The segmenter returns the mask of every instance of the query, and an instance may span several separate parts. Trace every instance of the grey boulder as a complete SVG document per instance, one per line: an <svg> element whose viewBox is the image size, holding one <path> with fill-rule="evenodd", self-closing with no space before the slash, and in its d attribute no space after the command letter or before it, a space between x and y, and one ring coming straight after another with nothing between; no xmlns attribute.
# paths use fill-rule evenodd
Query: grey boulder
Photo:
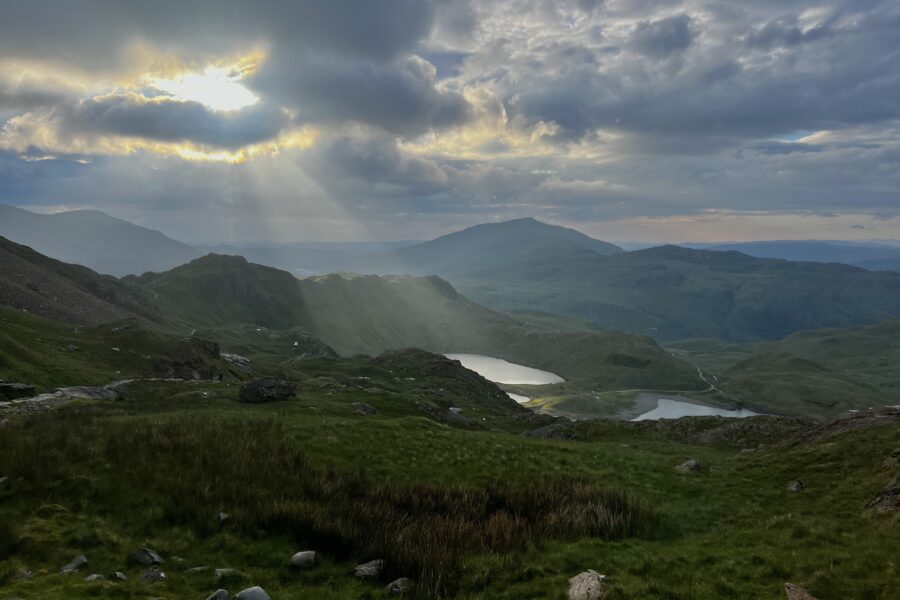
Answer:
<svg viewBox="0 0 900 600"><path fill-rule="evenodd" d="M264 589L258 586L255 586L241 591L235 596L235 600L271 600L271 597L266 593Z"/></svg>
<svg viewBox="0 0 900 600"><path fill-rule="evenodd" d="M800 480L795 480L786 485L786 490L792 492L800 492L804 490L805 484Z"/></svg>
<svg viewBox="0 0 900 600"><path fill-rule="evenodd" d="M86 577L85 576L85 581L88 582L94 582L103 580L106 578L101 574L92 574Z"/></svg>
<svg viewBox="0 0 900 600"><path fill-rule="evenodd" d="M146 547L142 547L135 551L132 556L136 562L142 565L147 566L162 564L164 561L158 553L152 549Z"/></svg>
<svg viewBox="0 0 900 600"><path fill-rule="evenodd" d="M691 458L674 468L680 472L685 473L694 472L698 472L701 470L701 466L700 462L695 459Z"/></svg>
<svg viewBox="0 0 900 600"><path fill-rule="evenodd" d="M399 578L388 584L384 589L385 593L396 595L403 595L409 593L413 590L413 581L407 578Z"/></svg>
<svg viewBox="0 0 900 600"><path fill-rule="evenodd" d="M599 600L605 597L605 593L603 583L604 576L593 570L587 570L569 579L568 600Z"/></svg>
<svg viewBox="0 0 900 600"><path fill-rule="evenodd" d="M380 414L378 410L370 405L360 402L353 402L352 405L354 409L355 413L363 415L376 415Z"/></svg>
<svg viewBox="0 0 900 600"><path fill-rule="evenodd" d="M385 564L384 560L377 559L372 561L358 565L355 570L355 576L361 580L374 580L380 578Z"/></svg>
<svg viewBox="0 0 900 600"><path fill-rule="evenodd" d="M206 600L229 600L229 593L224 589L219 589L214 592L208 596Z"/></svg>
<svg viewBox="0 0 900 600"><path fill-rule="evenodd" d="M233 579L240 579L246 576L243 573L236 569L232 568L219 568L214 570L214 575L216 582L220 582L224 580Z"/></svg>
<svg viewBox="0 0 900 600"><path fill-rule="evenodd" d="M158 566L150 566L141 576L141 581L145 583L158 583L165 582L167 578L165 573L159 570Z"/></svg>
<svg viewBox="0 0 900 600"><path fill-rule="evenodd" d="M816 598L809 593L806 589L791 583L785 583L785 592L788 600L816 600Z"/></svg>
<svg viewBox="0 0 900 600"><path fill-rule="evenodd" d="M316 551L301 551L294 554L289 561L290 566L297 569L309 569L314 567L318 561L318 557Z"/></svg>
<svg viewBox="0 0 900 600"><path fill-rule="evenodd" d="M247 403L263 403L284 400L294 397L295 393L293 384L289 381L268 377L253 380L241 387L239 393L239 401Z"/></svg>

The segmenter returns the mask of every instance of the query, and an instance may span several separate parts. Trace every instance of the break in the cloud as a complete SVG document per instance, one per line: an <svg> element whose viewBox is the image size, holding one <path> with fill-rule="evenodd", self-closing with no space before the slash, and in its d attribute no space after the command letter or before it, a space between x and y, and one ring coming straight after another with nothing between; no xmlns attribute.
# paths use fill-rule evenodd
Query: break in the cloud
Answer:
<svg viewBox="0 0 900 600"><path fill-rule="evenodd" d="M746 2L707 0L532 0L182 1L124 3L111 0L11 0L0 6L0 201L27 206L92 206L191 239L423 237L479 221L529 215L602 233L628 232L633 239L731 239L791 237L900 237L900 4L875 0L807 0Z"/></svg>

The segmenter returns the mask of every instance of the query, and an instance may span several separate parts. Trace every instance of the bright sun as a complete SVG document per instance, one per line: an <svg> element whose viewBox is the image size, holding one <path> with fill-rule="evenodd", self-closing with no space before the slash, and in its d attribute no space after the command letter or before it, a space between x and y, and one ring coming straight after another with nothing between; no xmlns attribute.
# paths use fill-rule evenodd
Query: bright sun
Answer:
<svg viewBox="0 0 900 600"><path fill-rule="evenodd" d="M260 99L239 82L240 76L231 75L228 69L209 67L202 73L188 73L174 79L153 79L152 86L157 89L170 94L180 99L199 102L214 110L223 111L237 110L256 103Z"/></svg>

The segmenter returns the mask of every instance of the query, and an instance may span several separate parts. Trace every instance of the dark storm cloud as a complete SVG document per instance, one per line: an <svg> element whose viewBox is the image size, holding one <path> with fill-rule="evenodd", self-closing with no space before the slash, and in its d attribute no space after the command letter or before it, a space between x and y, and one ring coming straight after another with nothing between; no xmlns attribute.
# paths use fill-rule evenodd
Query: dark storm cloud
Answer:
<svg viewBox="0 0 900 600"><path fill-rule="evenodd" d="M348 195L356 197L379 195L424 197L446 191L448 180L447 173L432 160L406 155L398 147L395 139L384 135L351 134L332 136L318 144L304 157L303 163L312 178L337 195Z"/></svg>
<svg viewBox="0 0 900 600"><path fill-rule="evenodd" d="M168 47L212 52L227 47L237 41L300 45L314 50L375 59L389 59L412 49L431 30L435 9L431 2L418 0L368 0L361 2L350 0L214 0L158 0L151 2L123 2L119 0L80 0L76 2L60 2L56 0L7 0L3 4L0 22L0 54L5 56L42 57L81 66L109 66L124 58L122 51L134 40L163 43Z"/></svg>
<svg viewBox="0 0 900 600"><path fill-rule="evenodd" d="M693 36L691 27L692 23L690 16L682 14L655 21L642 21L636 26L631 38L631 43L634 49L639 53L658 58L665 57L677 52L684 50L690 46Z"/></svg>
<svg viewBox="0 0 900 600"><path fill-rule="evenodd" d="M270 66L264 67L261 73L251 82L254 88L268 97L285 102L296 108L301 121L328 123L347 121L367 123L401 135L415 135L432 128L441 128L462 123L468 115L468 103L457 93L441 91L435 88L435 70L431 64L415 56L386 64L367 61L323 60L308 60L298 68L287 59L276 55Z"/></svg>
<svg viewBox="0 0 900 600"><path fill-rule="evenodd" d="M302 120L329 123L346 120L362 122L397 133L414 134L463 122L468 108L462 96L435 88L435 75L412 54L433 28L436 9L432 2L417 0L252 1L224 0L125 2L102 0L63 3L46 0L5 2L0 23L0 58L30 60L40 59L82 70L114 71L128 67L132 47L137 42L196 61L232 54L262 44L270 50L259 74L247 84L267 99L300 113ZM225 127L216 145L237 145L242 138L257 139L243 121L259 122L259 111L238 122L198 114L200 134L185 131L184 138L216 140L216 133L207 128L218 123ZM188 122L181 118L197 107L142 108L130 117L151 125L156 114L177 112L170 121L163 118L157 122L167 129L156 139L180 139L173 127ZM52 95L22 94L0 82L0 107L32 108L52 103ZM464 2L442 2L439 10L459 21L450 31L466 27ZM267 130L275 130L270 117Z"/></svg>
<svg viewBox="0 0 900 600"><path fill-rule="evenodd" d="M223 148L236 148L270 139L278 135L290 120L283 110L267 105L255 105L240 111L228 112L211 111L198 102L183 102L164 99L152 100L133 94L100 97L84 101L59 111L63 130L96 133L102 133L172 142L187 141Z"/></svg>
<svg viewBox="0 0 900 600"><path fill-rule="evenodd" d="M698 2L690 8L705 14L702 19L685 14L638 21L626 38L623 52L604 54L617 40L606 33L610 46L597 48L587 27L582 37L560 34L558 45L572 46L564 52L570 61L555 60L563 51L535 51L525 60L508 63L494 86L512 113L526 123L552 121L560 125L559 141L581 138L597 128L624 131L641 138L631 141L647 150L671 151L680 145L695 149L707 144L709 151L799 129L832 129L900 118L900 5L883 3L869 12L849 14L841 7L826 9L818 21L800 18L801 3L796 14L785 15L776 9L758 14L741 11L707 11L707 5ZM469 59L465 65L478 65L477 59Z"/></svg>
<svg viewBox="0 0 900 600"><path fill-rule="evenodd" d="M328 213L337 230L354 217L366 223L407 215L444 215L461 223L530 214L571 221L698 215L708 211L783 211L839 215L854 212L891 217L899 212L896 189L900 189L900 5L890 0L521 0L221 1L8 0L0 10L0 124L7 119L7 134L22 134L2 147L18 152L0 156L0 195L6 202L79 202L123 208L123 214L168 214L190 205L199 214L232 214L238 224L264 208L273 219ZM138 43L199 70L214 60L264 48L267 57L244 83L261 102L232 114L217 113L190 101L149 101L130 96L114 83L133 66L129 50ZM59 149L42 152L42 124L52 122L64 136L137 137L163 142L188 142L230 149L272 138L296 125L310 125L319 135L314 146L256 158L244 165L195 164L145 153L113 158L99 156L106 144ZM22 79L16 61L52 65L54 73L71 73L76 82L33 73ZM207 225L185 215L176 225L190 231ZM132 91L150 95L146 87L132 86Z"/></svg>

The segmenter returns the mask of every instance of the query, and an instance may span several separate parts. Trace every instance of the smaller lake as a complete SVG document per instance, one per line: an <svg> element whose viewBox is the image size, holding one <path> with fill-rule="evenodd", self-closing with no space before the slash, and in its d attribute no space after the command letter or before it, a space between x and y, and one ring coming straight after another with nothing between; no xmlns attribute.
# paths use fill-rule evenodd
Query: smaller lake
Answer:
<svg viewBox="0 0 900 600"><path fill-rule="evenodd" d="M459 361L465 367L476 372L485 378L496 383L538 385L561 383L565 380L553 373L513 363L497 358L475 354L446 354L448 358Z"/></svg>
<svg viewBox="0 0 900 600"><path fill-rule="evenodd" d="M519 404L523 404L527 403L532 400L530 397L518 394L507 392L508 396Z"/></svg>
<svg viewBox="0 0 900 600"><path fill-rule="evenodd" d="M631 420L636 421L667 419L675 419L683 417L700 416L718 416L736 418L742 418L756 416L760 414L748 409L739 409L731 410L664 398L658 398L657 407Z"/></svg>

